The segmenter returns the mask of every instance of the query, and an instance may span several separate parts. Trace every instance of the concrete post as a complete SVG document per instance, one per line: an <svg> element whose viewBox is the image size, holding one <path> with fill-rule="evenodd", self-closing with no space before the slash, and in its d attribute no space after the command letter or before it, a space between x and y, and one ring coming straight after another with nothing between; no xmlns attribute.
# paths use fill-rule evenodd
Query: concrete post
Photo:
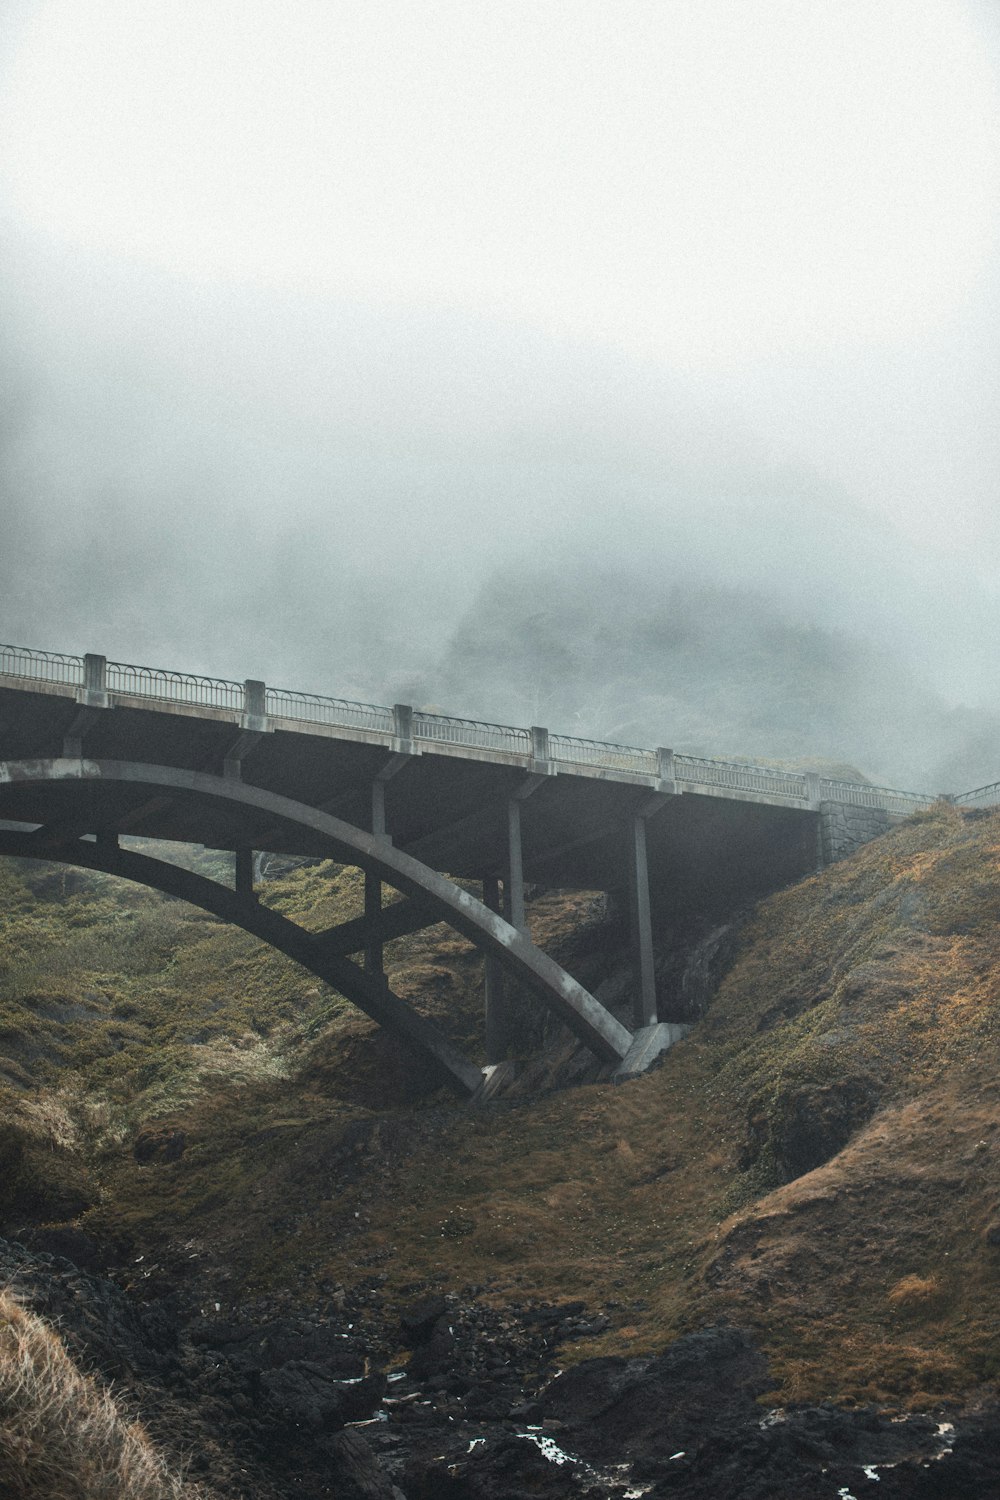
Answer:
<svg viewBox="0 0 1000 1500"><path fill-rule="evenodd" d="M486 954L484 961L484 1015L486 1060L488 1064L500 1063L504 1058L510 1042L510 1015L506 1003L503 970L498 960L492 954ZM483 876L483 901L487 908L497 914L501 913L500 883L497 876Z"/></svg>
<svg viewBox="0 0 1000 1500"><path fill-rule="evenodd" d="M650 902L645 819L640 816L631 816L628 822L628 873L631 938L636 984L633 1001L633 1024L636 1029L654 1024L657 1019Z"/></svg>
<svg viewBox="0 0 1000 1500"><path fill-rule="evenodd" d="M107 661L104 656L87 653L84 657L84 673L83 690L79 700L84 706L92 708L104 708L108 707L107 682Z"/></svg>
<svg viewBox="0 0 1000 1500"><path fill-rule="evenodd" d="M412 753L413 745L412 723L413 717L413 706L402 704L396 704L393 708L393 723L397 751L401 753Z"/></svg>
<svg viewBox="0 0 1000 1500"><path fill-rule="evenodd" d="M268 729L266 709L266 686L263 681L252 679L244 680L242 726L245 731L261 733Z"/></svg>
<svg viewBox="0 0 1000 1500"><path fill-rule="evenodd" d="M674 751L668 748L659 747L657 751L658 763L658 775L661 782L668 784L665 790L676 791L676 771Z"/></svg>
<svg viewBox="0 0 1000 1500"><path fill-rule="evenodd" d="M547 728L532 725L530 730L531 742L531 755L533 763L547 765L549 761L549 733Z"/></svg>
<svg viewBox="0 0 1000 1500"><path fill-rule="evenodd" d="M819 772L805 772L806 800L810 808L819 809L821 798L821 789Z"/></svg>
<svg viewBox="0 0 1000 1500"><path fill-rule="evenodd" d="M84 688L88 691L93 691L103 693L107 691L107 661L105 656L88 653L84 657Z"/></svg>

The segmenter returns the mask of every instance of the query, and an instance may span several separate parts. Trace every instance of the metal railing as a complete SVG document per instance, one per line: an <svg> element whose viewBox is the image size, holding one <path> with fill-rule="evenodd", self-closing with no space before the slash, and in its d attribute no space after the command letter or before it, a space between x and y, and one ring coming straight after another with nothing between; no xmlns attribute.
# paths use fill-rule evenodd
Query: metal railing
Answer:
<svg viewBox="0 0 1000 1500"><path fill-rule="evenodd" d="M656 751L606 742L553 734L549 738L549 751L552 759L562 763L592 766L621 772L658 775L658 756Z"/></svg>
<svg viewBox="0 0 1000 1500"><path fill-rule="evenodd" d="M84 680L84 657L61 653L47 652L8 645L0 645L0 674L32 680L82 687Z"/></svg>
<svg viewBox="0 0 1000 1500"><path fill-rule="evenodd" d="M760 793L806 799L808 794L805 774L759 766L679 755L675 755L675 773L677 781L718 787L722 789Z"/></svg>
<svg viewBox="0 0 1000 1500"><path fill-rule="evenodd" d="M0 675L19 680L102 691L118 695L254 715L265 715L301 724L323 724L377 734L381 737L408 736L401 715L409 722L409 710L266 687L261 682L241 682L62 653L0 644ZM817 789L820 800L880 810L903 816L934 804L934 795L843 781L763 766L678 755L672 757L677 783L791 798L807 802ZM513 754L531 761L538 745L530 729L419 711L412 713L412 738L426 746L445 745ZM665 752L552 733L547 736L548 756L559 764L655 777L670 774L662 769ZM950 798L958 806L1000 804L1000 780ZM534 732L546 743L545 730Z"/></svg>
<svg viewBox="0 0 1000 1500"><path fill-rule="evenodd" d="M301 722L352 728L389 734L393 733L393 714L391 709L377 705L282 689L267 688L265 695L266 713L270 716L284 718Z"/></svg>
<svg viewBox="0 0 1000 1500"><path fill-rule="evenodd" d="M227 709L242 711L244 699L244 683L163 669L152 668L126 663L107 661L106 690L133 697L166 701L185 705Z"/></svg>
<svg viewBox="0 0 1000 1500"><path fill-rule="evenodd" d="M526 755L530 753L531 739L529 730L510 726L428 713L418 711L413 713L412 730L414 740L442 743L471 748L478 748Z"/></svg>
<svg viewBox="0 0 1000 1500"><path fill-rule="evenodd" d="M956 805L973 805L977 804L994 805L1000 801L1000 782L995 782L955 796L952 800Z"/></svg>

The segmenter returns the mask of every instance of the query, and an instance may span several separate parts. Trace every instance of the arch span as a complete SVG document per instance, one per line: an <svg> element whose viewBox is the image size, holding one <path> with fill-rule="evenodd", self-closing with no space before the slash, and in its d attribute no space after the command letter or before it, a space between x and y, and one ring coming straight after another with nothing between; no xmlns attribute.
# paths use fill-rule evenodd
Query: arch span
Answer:
<svg viewBox="0 0 1000 1500"><path fill-rule="evenodd" d="M208 911L261 939L328 983L378 1023L401 1034L409 1045L433 1061L450 1087L470 1095L482 1082L483 1073L430 1022L399 996L348 959L324 955L315 936L282 915L216 882L170 863L112 845L80 839L70 844L40 851L31 834L0 832L0 854L31 858L40 857L92 869L140 883Z"/></svg>
<svg viewBox="0 0 1000 1500"><path fill-rule="evenodd" d="M0 816L53 826L43 841L32 834L5 834L0 850L84 864L124 875L190 900L246 928L295 958L385 1025L404 1031L413 1043L427 1050L430 1024L384 988L381 979L366 974L347 959L323 952L316 938L247 897L166 864L117 847L106 838L95 844L80 835L116 833L115 794L132 808L136 794L182 800L193 810L224 811L232 827L234 845L252 845L254 827L285 828L291 837L305 834L339 862L355 865L425 906L483 951L494 956L510 974L534 993L603 1061L620 1062L632 1045L633 1035L558 964L531 943L530 938L455 883L380 838L310 806L239 780L190 769L126 761L65 758L0 763ZM99 812L93 811L98 790L103 800ZM468 1088L464 1069L455 1080ZM431 1049L438 1062L445 1062L437 1049ZM45 804L51 798L51 820Z"/></svg>

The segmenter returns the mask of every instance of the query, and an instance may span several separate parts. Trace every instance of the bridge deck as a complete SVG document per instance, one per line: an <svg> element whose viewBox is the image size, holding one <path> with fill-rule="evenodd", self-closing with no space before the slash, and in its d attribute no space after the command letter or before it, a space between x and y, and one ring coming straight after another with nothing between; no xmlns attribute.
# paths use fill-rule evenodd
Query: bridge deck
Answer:
<svg viewBox="0 0 1000 1500"><path fill-rule="evenodd" d="M0 697L0 760L15 761L62 755L76 735L86 758L126 760L219 773L238 756L243 780L326 811L361 828L371 828L373 783L382 778L386 827L395 845L435 869L474 879L502 873L508 850L507 805L520 797L524 879L559 888L614 889L623 885L628 860L625 831L632 815L659 803L645 830L653 900L673 906L707 902L724 909L801 875L815 864L817 811L821 797L898 813L926 805L931 799L764 767L699 759L433 715L421 715L265 689L263 684L230 684L123 667L116 678L102 658L50 658L26 652L5 660L1 650ZM94 786L92 821L148 837L307 855L323 853L308 837L214 807L193 811L190 803L153 799L120 787ZM7 789L6 816L32 823L59 820L59 792L50 786L45 794ZM85 687L87 663L101 663L98 689ZM79 802L67 788L65 817L78 816ZM280 713L248 715L247 707L280 709Z"/></svg>
<svg viewBox="0 0 1000 1500"><path fill-rule="evenodd" d="M836 857L932 798L763 766L717 761L506 726L337 699L112 662L0 646L0 847L8 854L60 859L143 881L219 913L281 949L401 1035L463 1092L473 1088L479 1073L424 1016L390 990L383 961L383 942L435 920L447 921L485 953L486 1060L495 1063L516 1040L517 1017L504 990L503 975L525 985L604 1061L628 1059L638 1037L659 1038L642 1049L643 1062L674 1038L670 1026L656 1026L660 1002L653 949L654 913L668 921L690 911L715 919ZM525 880L546 887L627 891L633 967L632 1031L530 940L524 913ZM297 929L255 899L253 850L343 859L365 870L365 916L323 934ZM121 835L194 843L236 851L234 888L205 881L121 845ZM385 883L404 894L404 905L384 909ZM482 900L454 881L482 881ZM364 949L363 968L345 957Z"/></svg>

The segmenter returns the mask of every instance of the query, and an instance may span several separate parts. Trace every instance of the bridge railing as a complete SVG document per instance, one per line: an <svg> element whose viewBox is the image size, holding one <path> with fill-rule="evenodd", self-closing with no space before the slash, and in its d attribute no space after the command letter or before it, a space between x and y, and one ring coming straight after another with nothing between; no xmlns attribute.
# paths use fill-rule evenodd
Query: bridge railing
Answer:
<svg viewBox="0 0 1000 1500"><path fill-rule="evenodd" d="M29 680L48 682L80 687L84 682L84 657L61 653L41 651L8 645L0 645L0 673Z"/></svg>
<svg viewBox="0 0 1000 1500"><path fill-rule="evenodd" d="M393 730L393 714L391 709L362 702L332 698L304 692L267 688L265 695L266 712L268 716L286 718L302 722L360 729L391 734Z"/></svg>
<svg viewBox="0 0 1000 1500"><path fill-rule="evenodd" d="M929 807L938 799L933 795L830 779L820 778L820 795L822 800L866 808L880 809L890 813L904 816Z"/></svg>
<svg viewBox="0 0 1000 1500"><path fill-rule="evenodd" d="M806 799L808 794L805 774L772 768L680 755L674 755L675 775L679 782L716 786L722 789L734 790Z"/></svg>
<svg viewBox="0 0 1000 1500"><path fill-rule="evenodd" d="M265 714L305 724L324 724L406 738L397 713L389 707L241 682L88 657L0 644L0 676L76 688L99 688L125 696L259 715L256 695L262 693ZM545 732L418 711L412 713L412 739L429 746L437 743L531 757L547 753L537 748L535 734L548 746L548 758L560 764L594 767L627 774L664 776L660 751ZM935 795L856 783L766 767L676 754L672 759L677 783L791 798L807 802L818 793L820 800L882 810L902 816L933 805ZM1000 804L1000 781L952 797L958 806Z"/></svg>
<svg viewBox="0 0 1000 1500"><path fill-rule="evenodd" d="M994 782L955 796L952 800L957 805L971 806L978 805L996 805L1000 800L1000 782Z"/></svg>
<svg viewBox="0 0 1000 1500"><path fill-rule="evenodd" d="M520 754L530 754L531 739L530 730L500 724L446 716L417 711L413 713L412 730L414 740L434 742Z"/></svg>
<svg viewBox="0 0 1000 1500"><path fill-rule="evenodd" d="M106 685L108 691L134 697L166 701L194 706L228 709L242 711L244 704L244 683L230 680L210 678L198 675L108 660L106 668Z"/></svg>
<svg viewBox="0 0 1000 1500"><path fill-rule="evenodd" d="M656 751L612 743L555 734L550 734L548 738L550 758L561 763L593 766L617 771L651 775L656 775L658 771L658 757Z"/></svg>

